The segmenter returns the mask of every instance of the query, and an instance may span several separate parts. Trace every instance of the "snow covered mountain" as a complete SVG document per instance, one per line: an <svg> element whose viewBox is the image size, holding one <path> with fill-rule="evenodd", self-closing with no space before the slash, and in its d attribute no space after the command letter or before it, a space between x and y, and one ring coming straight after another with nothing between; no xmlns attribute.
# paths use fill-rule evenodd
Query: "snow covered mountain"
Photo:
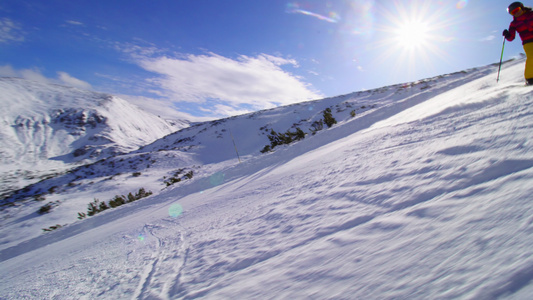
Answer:
<svg viewBox="0 0 533 300"><path fill-rule="evenodd" d="M140 109L117 97L106 94L87 91L69 87L41 83L18 78L0 78L0 103L2 103L0 134L0 143L1 187L3 193L19 188L48 176L59 173L71 167L71 164L82 162L86 163L121 153L127 153L179 129L189 125L185 122L172 124Z"/></svg>
<svg viewBox="0 0 533 300"><path fill-rule="evenodd" d="M497 66L489 66L411 83L294 105L191 126L129 153L108 158L30 186L3 200L0 222L0 298L153 299L532 299L533 295L533 141L533 89L522 85L524 59L504 63L500 83L496 84Z"/></svg>

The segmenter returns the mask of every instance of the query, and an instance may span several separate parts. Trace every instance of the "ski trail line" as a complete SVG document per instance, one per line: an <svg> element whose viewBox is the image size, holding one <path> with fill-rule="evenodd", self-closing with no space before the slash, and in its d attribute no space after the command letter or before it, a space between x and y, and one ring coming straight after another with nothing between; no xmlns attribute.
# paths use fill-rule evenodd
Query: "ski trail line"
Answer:
<svg viewBox="0 0 533 300"><path fill-rule="evenodd" d="M187 258L189 249L188 249L181 226L175 222L167 220L162 220L172 223L173 226L167 227L160 224L146 224L143 229L148 236L154 237L155 245L153 252L147 260L152 262L147 264L140 277L139 282L132 299L150 299L154 298L163 299L169 299L173 298L177 291L182 290L180 281ZM175 226L179 226L181 230L177 231Z"/></svg>
<svg viewBox="0 0 533 300"><path fill-rule="evenodd" d="M161 241L158 237L153 234L151 229L152 225L148 224L143 227L143 229L157 240L156 247L156 251L152 254L151 259L152 259L152 263L145 267L134 295L131 299L145 299L144 295L149 288L151 282L155 272L159 259L157 254L161 247Z"/></svg>

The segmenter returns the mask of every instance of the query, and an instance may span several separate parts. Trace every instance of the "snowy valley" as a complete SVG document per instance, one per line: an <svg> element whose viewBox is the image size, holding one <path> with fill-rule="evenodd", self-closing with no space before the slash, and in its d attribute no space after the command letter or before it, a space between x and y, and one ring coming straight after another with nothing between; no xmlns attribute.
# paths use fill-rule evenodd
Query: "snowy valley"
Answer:
<svg viewBox="0 0 533 300"><path fill-rule="evenodd" d="M116 106L127 115L125 102L96 93L71 90L68 99L79 101L79 108L71 122L80 134L45 129L55 124L50 117L3 120L2 139L15 145L1 151L4 174L13 174L20 164L70 163L93 159L50 178L12 191L3 199L0 214L0 299L462 299L531 299L533 295L533 88L522 86L523 58L504 63L500 83L496 83L497 66L493 65L405 84L271 109L241 116L191 125L173 133L170 125L129 108L141 124L113 119L100 110L92 115L90 108ZM63 108L65 89L54 91L48 86L31 87L3 77L1 89L10 91L10 116L22 115L28 105L22 99L45 93L56 109ZM88 216L88 209L97 199L108 207ZM100 131L100 115L113 124ZM37 115L46 109L30 104ZM326 112L330 112L336 123L329 124ZM122 195L125 203L115 204ZM23 128L33 128L14 135Z"/></svg>

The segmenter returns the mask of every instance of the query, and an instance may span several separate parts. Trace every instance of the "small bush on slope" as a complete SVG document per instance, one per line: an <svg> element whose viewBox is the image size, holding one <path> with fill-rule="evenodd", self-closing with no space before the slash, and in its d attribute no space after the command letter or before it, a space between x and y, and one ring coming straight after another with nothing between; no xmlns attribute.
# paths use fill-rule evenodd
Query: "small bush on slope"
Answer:
<svg viewBox="0 0 533 300"><path fill-rule="evenodd" d="M332 112L330 108L328 108L324 111L323 115L324 117L324 121L328 127L329 128L333 126L334 124L338 124L337 123L336 119L332 116Z"/></svg>
<svg viewBox="0 0 533 300"><path fill-rule="evenodd" d="M294 133L288 130L284 133L278 133L273 130L272 129L268 137L271 143L270 145L266 145L260 153L265 153L272 150L277 146L292 143L293 141L297 141L305 138L305 133L301 129L297 127Z"/></svg>
<svg viewBox="0 0 533 300"><path fill-rule="evenodd" d="M37 212L40 214L45 214L49 212L54 208L58 206L60 202L58 201L54 202L50 202L46 204L41 207L40 208Z"/></svg>
<svg viewBox="0 0 533 300"><path fill-rule="evenodd" d="M166 180L164 180L164 184L165 183L167 187L174 184L182 181L183 180L192 179L194 174L195 173L191 170L188 172L184 174L182 173L185 172L185 169L180 169L175 172L174 172L173 176Z"/></svg>
<svg viewBox="0 0 533 300"><path fill-rule="evenodd" d="M79 212L78 215L78 219L83 219L88 216L92 216L98 213L109 209L118 207L127 203L133 202L146 197L152 195L152 192L150 191L147 192L144 188L140 188L138 192L134 195L130 192L127 197L123 195L116 195L113 199L109 201L109 205L105 202L101 202L96 198L88 204L88 209L87 213L83 213Z"/></svg>
<svg viewBox="0 0 533 300"><path fill-rule="evenodd" d="M272 129L268 137L271 145L267 145L259 152L264 153L272 151L275 147L280 145L289 144L295 141L298 141L305 138L306 133L297 126L295 134L289 130L284 133L277 133ZM317 132L323 129L324 122L329 128L338 123L332 114L331 108L324 109L323 115L324 119L321 119L312 123L311 126L310 131L313 135ZM352 117L356 116L355 115L355 111L352 112Z"/></svg>

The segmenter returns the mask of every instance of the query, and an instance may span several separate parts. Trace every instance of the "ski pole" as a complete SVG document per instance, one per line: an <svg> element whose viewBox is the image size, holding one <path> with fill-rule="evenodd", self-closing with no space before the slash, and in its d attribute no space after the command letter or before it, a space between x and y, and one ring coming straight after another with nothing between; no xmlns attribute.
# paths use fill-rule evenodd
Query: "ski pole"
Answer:
<svg viewBox="0 0 533 300"><path fill-rule="evenodd" d="M499 66L497 80L497 82L499 82L500 72L503 58L504 50L504 48L506 39L504 36L503 41L501 56Z"/></svg>

